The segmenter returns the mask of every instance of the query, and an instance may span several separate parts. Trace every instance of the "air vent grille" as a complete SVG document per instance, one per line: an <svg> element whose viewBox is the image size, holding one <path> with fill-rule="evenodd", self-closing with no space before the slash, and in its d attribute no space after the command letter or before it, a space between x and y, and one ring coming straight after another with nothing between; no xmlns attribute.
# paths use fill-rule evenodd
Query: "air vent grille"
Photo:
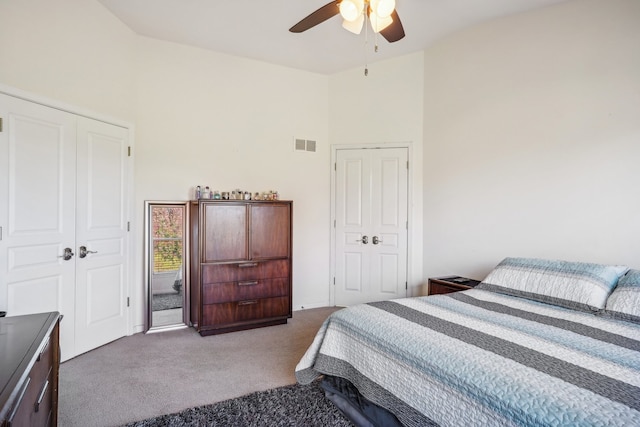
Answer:
<svg viewBox="0 0 640 427"><path fill-rule="evenodd" d="M307 140L306 143L306 151L312 152L316 152L316 141L311 140Z"/></svg>
<svg viewBox="0 0 640 427"><path fill-rule="evenodd" d="M317 144L315 140L304 139L300 138L294 138L294 151L316 152L317 146Z"/></svg>

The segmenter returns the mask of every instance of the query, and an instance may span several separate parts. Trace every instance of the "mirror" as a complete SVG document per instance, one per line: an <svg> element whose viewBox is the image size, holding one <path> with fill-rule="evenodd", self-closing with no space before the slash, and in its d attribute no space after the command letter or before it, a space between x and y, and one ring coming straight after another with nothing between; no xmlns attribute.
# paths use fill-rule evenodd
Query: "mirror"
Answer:
<svg viewBox="0 0 640 427"><path fill-rule="evenodd" d="M189 290L188 281L189 275L187 251L188 245L188 217L187 210L188 202L180 201L145 201L145 276L147 300L147 316L145 328L145 332L150 332L187 327L188 299Z"/></svg>

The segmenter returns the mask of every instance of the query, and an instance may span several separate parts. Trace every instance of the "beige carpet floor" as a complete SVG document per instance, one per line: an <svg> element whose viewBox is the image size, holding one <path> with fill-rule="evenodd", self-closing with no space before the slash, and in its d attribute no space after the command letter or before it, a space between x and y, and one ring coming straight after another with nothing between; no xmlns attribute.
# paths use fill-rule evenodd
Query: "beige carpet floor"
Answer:
<svg viewBox="0 0 640 427"><path fill-rule="evenodd" d="M253 392L295 383L294 368L312 341L322 322L337 308L328 307L296 311L287 324L206 337L202 337L192 328L149 334L137 334L123 338L63 363L60 368L59 426L118 426L126 423L238 397Z"/></svg>

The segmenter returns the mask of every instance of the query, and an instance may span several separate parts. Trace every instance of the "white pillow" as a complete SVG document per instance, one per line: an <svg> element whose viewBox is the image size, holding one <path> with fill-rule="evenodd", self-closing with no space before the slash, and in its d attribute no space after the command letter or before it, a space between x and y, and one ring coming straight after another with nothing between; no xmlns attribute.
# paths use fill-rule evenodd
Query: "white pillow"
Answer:
<svg viewBox="0 0 640 427"><path fill-rule="evenodd" d="M616 318L640 323L640 270L630 270L627 274L620 279L617 286L613 291L606 302L605 313L610 316Z"/></svg>
<svg viewBox="0 0 640 427"><path fill-rule="evenodd" d="M504 258L476 288L484 289L517 296L574 309L589 311L597 311L604 308L608 297L618 282L619 277L628 271L628 267L615 265L602 265L598 264L526 258Z"/></svg>

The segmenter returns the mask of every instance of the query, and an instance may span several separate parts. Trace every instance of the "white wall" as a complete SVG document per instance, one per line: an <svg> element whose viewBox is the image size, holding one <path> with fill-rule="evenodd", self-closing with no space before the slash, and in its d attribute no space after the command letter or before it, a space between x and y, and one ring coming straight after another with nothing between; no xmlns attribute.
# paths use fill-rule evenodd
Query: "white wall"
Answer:
<svg viewBox="0 0 640 427"><path fill-rule="evenodd" d="M136 118L137 140L135 157L136 209L138 223L142 224L144 200L187 200L193 197L193 189L198 183L222 191L230 191L237 188L251 192L277 190L282 199L293 200L293 308L329 305L328 206L329 191L328 105L328 85L326 76L280 67L265 63L141 37L138 42L138 70ZM293 152L293 136L317 140L317 153Z"/></svg>
<svg viewBox="0 0 640 427"><path fill-rule="evenodd" d="M640 167L640 0L585 0L570 2L482 24L450 36L425 51L424 167L425 276L459 274L481 279L505 256L553 258L587 262L620 263L640 268Z"/></svg>
<svg viewBox="0 0 640 427"><path fill-rule="evenodd" d="M135 116L135 34L96 1L78 0L2 0L0 6L0 83L105 115L132 122Z"/></svg>
<svg viewBox="0 0 640 427"><path fill-rule="evenodd" d="M329 79L329 139L332 144L364 144L411 143L410 174L411 181L409 218L413 234L409 235L409 295L416 295L420 292L423 281L422 264L422 228L423 224L422 197L422 141L424 59L422 52L412 54L385 61L370 63L368 76L364 76L363 67L332 75Z"/></svg>

